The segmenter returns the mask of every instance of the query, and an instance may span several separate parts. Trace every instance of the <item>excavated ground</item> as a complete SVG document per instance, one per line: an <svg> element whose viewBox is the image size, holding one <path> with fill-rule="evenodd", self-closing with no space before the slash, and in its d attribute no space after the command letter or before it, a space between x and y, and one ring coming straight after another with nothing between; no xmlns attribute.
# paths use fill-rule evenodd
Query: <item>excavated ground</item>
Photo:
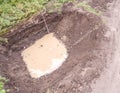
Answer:
<svg viewBox="0 0 120 93"><path fill-rule="evenodd" d="M103 21L101 18L93 14L85 12L81 12L77 10L73 11L68 11L61 14L54 13L52 14L45 14L46 21L49 28L50 32L54 33L56 37L64 43L68 51L69 56L68 57L61 67L56 70L52 73L41 77L38 79L31 78L29 71L27 69L26 65L23 60L21 54L21 52L27 48L37 40L41 38L48 33L41 15L40 14L36 16L35 16L26 22L20 24L13 29L12 28L11 32L4 36L8 38L8 44L5 44L1 45L0 50L0 75L7 77L10 81L6 84L6 89L10 89L10 93L44 93L49 89L56 92L57 93L89 93L92 91L90 85L92 81L96 78L100 76L100 74L103 70L106 65L107 61L111 58L112 53L111 49L113 49L111 39L110 37L107 37L107 33L108 29L105 25ZM106 4L110 1L101 0L97 1L93 0L92 5L94 6L98 5L102 9L106 9ZM104 5L101 4L104 3Z"/></svg>

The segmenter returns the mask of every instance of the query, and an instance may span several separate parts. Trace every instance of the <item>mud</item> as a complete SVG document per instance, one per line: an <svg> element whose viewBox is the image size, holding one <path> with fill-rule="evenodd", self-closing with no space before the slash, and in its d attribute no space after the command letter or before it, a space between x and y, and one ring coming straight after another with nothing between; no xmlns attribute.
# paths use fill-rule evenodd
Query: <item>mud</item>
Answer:
<svg viewBox="0 0 120 93"><path fill-rule="evenodd" d="M32 18L26 22L20 24L13 29L12 28L11 32L4 36L8 38L8 44L4 44L1 47L0 52L1 50L0 57L0 74L3 76L7 77L10 81L6 84L6 89L10 89L10 93L45 93L49 89L58 93L90 93L92 90L90 85L92 81L96 78L100 76L100 74L104 69L108 60L108 56L110 59L113 51L109 51L114 47L110 46L113 44L110 37L106 37L106 34L108 30L103 22L100 17L90 13L82 13L76 10L60 14L52 13L54 14L46 14L45 16L50 32L54 33L56 37L64 43L68 51L69 56L68 57L64 63L56 70L52 73L41 77L38 79L34 79L31 77L26 65L23 60L21 54L22 51L30 46L35 43L36 40L41 39L44 35L48 34L45 25L41 16L42 15L38 15Z"/></svg>

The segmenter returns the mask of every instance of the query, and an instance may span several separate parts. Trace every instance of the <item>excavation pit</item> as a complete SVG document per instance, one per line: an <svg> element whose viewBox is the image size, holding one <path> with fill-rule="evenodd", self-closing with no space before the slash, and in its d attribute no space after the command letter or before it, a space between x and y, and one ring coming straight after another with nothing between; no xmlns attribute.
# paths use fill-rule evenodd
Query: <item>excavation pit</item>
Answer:
<svg viewBox="0 0 120 93"><path fill-rule="evenodd" d="M46 22L48 26L50 34L48 34L43 20L41 14L26 23L19 25L5 37L9 38L8 39L7 50L4 56L0 54L0 72L3 72L6 76L10 78L10 82L8 86L10 90L10 93L45 93L49 89L54 89L55 92L60 93L64 93L66 89L66 93L75 93L74 88L77 90L81 87L84 89L79 92L84 93L87 91L88 86L84 87L85 83L90 84L92 80L98 76L100 71L104 68L106 61L106 57L108 52L106 52L109 47L109 42L103 34L107 31L104 26L99 17L92 14L86 13L81 13L77 11L70 12L61 14L53 14L45 15Z"/></svg>

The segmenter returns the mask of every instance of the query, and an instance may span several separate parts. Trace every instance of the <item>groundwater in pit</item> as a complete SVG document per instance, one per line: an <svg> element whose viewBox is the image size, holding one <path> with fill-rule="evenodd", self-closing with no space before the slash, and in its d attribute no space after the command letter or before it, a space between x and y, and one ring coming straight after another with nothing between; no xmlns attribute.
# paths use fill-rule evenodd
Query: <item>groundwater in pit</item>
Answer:
<svg viewBox="0 0 120 93"><path fill-rule="evenodd" d="M27 67L29 72L30 72L31 77L36 78L38 78L44 75L49 74L51 73L62 65L62 64L66 59L68 57L67 50L64 44L59 40L55 37L53 33L49 33L51 34L48 34L44 36L40 39L36 41L35 42L35 43L23 51L22 51L21 55L22 55L23 60L25 63Z"/></svg>

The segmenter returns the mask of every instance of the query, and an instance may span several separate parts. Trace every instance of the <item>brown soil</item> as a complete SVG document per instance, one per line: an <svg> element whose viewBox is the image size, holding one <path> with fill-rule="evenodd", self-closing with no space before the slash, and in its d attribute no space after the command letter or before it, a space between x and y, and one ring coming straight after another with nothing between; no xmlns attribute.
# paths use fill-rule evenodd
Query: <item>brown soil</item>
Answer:
<svg viewBox="0 0 120 93"><path fill-rule="evenodd" d="M7 85L6 83L6 88L10 89L10 93L45 93L49 88L51 91L55 91L58 93L90 93L91 89L90 85L91 81L98 77L105 66L107 59L108 55L110 46L109 38L105 37L105 34L107 30L105 26L99 17L94 15L95 14L87 13L83 13L76 11L71 11L73 12L68 12L61 14L46 14L45 16L50 32L53 32L59 40L60 40L66 45L69 55L67 59L59 69L48 75L42 77L38 79L33 79L30 75L24 62L21 56L21 52L32 44L38 39L39 39L44 36L47 32L42 18L40 14L32 18L28 21L24 23L20 24L13 29L4 37L7 37L9 41L8 44L4 44L0 48L0 74L6 77L10 80ZM107 1L103 0L103 1L107 3ZM93 3L95 4L99 3L97 2L98 3Z"/></svg>

